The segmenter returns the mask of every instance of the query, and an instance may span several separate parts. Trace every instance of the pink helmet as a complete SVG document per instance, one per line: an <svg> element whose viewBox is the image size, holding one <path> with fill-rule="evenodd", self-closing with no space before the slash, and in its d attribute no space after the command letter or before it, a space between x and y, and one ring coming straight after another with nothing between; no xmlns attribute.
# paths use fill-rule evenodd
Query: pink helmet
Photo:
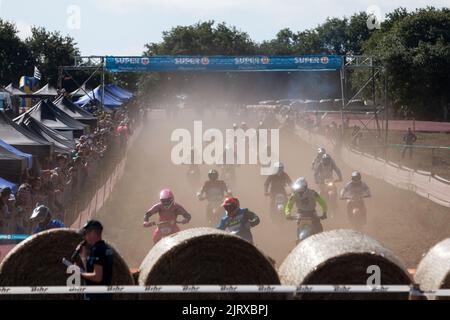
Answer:
<svg viewBox="0 0 450 320"><path fill-rule="evenodd" d="M174 196L171 190L169 189L163 189L160 193L160 201L164 208L168 209L173 205L174 201Z"/></svg>

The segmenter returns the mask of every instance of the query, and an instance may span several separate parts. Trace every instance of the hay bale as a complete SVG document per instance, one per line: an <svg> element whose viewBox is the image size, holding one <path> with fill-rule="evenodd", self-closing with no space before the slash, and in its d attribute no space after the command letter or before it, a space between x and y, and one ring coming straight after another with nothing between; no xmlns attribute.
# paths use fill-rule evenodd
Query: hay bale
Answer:
<svg viewBox="0 0 450 320"><path fill-rule="evenodd" d="M381 270L381 285L410 285L412 282L411 278L403 264L394 254L385 248L377 241L359 232L351 230L334 230L315 235L301 242L288 256L279 268L279 273L282 284L289 285L366 285L368 277L367 268L372 265L378 265ZM290 298L299 299L408 299L409 293L356 293L352 294L344 293L311 293L294 295Z"/></svg>
<svg viewBox="0 0 450 320"><path fill-rule="evenodd" d="M420 262L415 274L414 281L419 284L421 290L426 291L431 290L450 289L450 239L447 239L440 242L430 249ZM429 296L428 299L435 300L446 300L450 297L435 297Z"/></svg>
<svg viewBox="0 0 450 320"><path fill-rule="evenodd" d="M54 229L34 235L17 245L5 258L0 265L0 286L65 286L68 276L65 265L61 261L63 257L69 259L74 249L82 239L75 231L67 229ZM124 260L113 247L113 276L112 285L134 285L133 280L128 267ZM83 295L31 295L27 296L16 296L11 298L30 299L82 299ZM118 295L115 298L123 299L122 295ZM0 298L4 298L8 296L0 296Z"/></svg>
<svg viewBox="0 0 450 320"><path fill-rule="evenodd" d="M182 231L163 239L152 248L140 266L139 285L271 285L279 285L280 283L276 270L269 259L254 246L240 238L218 230L209 228L198 228ZM141 295L145 299L255 299L282 298L286 296L277 294L237 293L201 294L191 294L168 295L164 294L151 294Z"/></svg>

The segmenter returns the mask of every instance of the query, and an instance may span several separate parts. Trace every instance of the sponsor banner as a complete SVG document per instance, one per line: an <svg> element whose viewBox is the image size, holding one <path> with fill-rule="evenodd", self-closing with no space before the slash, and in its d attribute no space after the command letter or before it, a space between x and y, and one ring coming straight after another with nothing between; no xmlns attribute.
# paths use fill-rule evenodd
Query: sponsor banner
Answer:
<svg viewBox="0 0 450 320"><path fill-rule="evenodd" d="M341 56L331 55L308 55L306 56L161 56L139 57L134 56L126 57L110 56L106 57L105 68L112 72L160 72L183 71L220 71L224 72L243 71L291 71L308 70L321 71L338 70L342 68L343 64L343 60Z"/></svg>
<svg viewBox="0 0 450 320"><path fill-rule="evenodd" d="M97 294L111 293L118 294L141 293L185 293L189 294L196 293L270 293L290 293L294 294L299 293L372 293L409 293L417 295L450 296L450 290L439 290L423 292L411 286L403 285L381 285L377 286L359 285L308 285L300 286L278 285L160 285L162 286L154 285L150 286L46 286L24 287L0 287L0 295L23 295L46 294L86 294L84 293Z"/></svg>

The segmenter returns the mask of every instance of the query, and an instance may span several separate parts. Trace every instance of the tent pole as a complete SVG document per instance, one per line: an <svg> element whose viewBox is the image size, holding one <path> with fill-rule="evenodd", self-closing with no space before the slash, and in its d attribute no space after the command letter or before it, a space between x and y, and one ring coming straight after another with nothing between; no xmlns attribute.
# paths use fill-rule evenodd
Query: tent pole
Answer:
<svg viewBox="0 0 450 320"><path fill-rule="evenodd" d="M104 104L105 85L105 69L103 66L102 71L102 99L101 98L102 104L101 102L102 106L102 111L106 110L105 109Z"/></svg>
<svg viewBox="0 0 450 320"><path fill-rule="evenodd" d="M342 130L341 135L342 133L342 138L344 138L345 132L344 117L343 113L343 109L345 106L345 91L344 87L345 73L345 60L340 72L341 84L341 95L342 103L340 111L341 115L342 126Z"/></svg>

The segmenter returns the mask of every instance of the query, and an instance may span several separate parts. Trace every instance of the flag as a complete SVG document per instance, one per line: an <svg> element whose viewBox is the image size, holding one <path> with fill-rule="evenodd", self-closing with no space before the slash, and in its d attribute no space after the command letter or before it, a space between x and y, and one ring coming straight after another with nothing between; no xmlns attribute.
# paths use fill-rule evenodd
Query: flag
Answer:
<svg viewBox="0 0 450 320"><path fill-rule="evenodd" d="M37 67L35 65L34 70L34 78L38 79L36 80L41 80L41 74Z"/></svg>

